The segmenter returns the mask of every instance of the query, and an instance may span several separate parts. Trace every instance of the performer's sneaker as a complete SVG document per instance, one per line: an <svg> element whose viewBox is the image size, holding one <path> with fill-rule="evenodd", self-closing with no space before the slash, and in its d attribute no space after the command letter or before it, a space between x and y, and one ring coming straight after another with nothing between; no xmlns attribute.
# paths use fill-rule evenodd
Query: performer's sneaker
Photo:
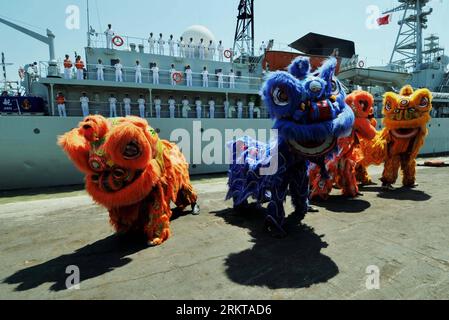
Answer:
<svg viewBox="0 0 449 320"><path fill-rule="evenodd" d="M391 184L387 183L383 183L382 185L382 189L386 191L394 191L395 189Z"/></svg>
<svg viewBox="0 0 449 320"><path fill-rule="evenodd" d="M316 207L312 206L308 206L307 211L310 213L318 213L319 211L320 210Z"/></svg>
<svg viewBox="0 0 449 320"><path fill-rule="evenodd" d="M416 183L409 185L404 185L404 189L405 188L413 189L418 187L420 185Z"/></svg>

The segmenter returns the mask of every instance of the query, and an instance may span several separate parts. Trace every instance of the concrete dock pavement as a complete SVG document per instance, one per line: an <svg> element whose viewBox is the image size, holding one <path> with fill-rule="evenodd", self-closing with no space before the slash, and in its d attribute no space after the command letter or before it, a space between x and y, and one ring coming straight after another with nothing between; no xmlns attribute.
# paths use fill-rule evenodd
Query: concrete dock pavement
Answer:
<svg viewBox="0 0 449 320"><path fill-rule="evenodd" d="M200 194L201 216L184 215L172 221L173 237L161 246L148 249L142 242L115 237L109 224L106 210L96 205L80 188L20 194L2 194L0 201L0 299L449 299L449 168L418 167L418 188L381 192L379 185L362 188L363 196L352 200L340 198L337 190L329 201L316 204L321 212L307 215L303 226L298 225L291 216L287 226L288 238L276 240L263 231L263 214L255 210L240 215L231 210L232 203L223 201L226 191L226 176L196 177L193 184ZM67 266L77 266L80 271L80 290L66 290ZM366 284L370 276L367 272L374 267L379 269L380 289L368 290ZM373 168L371 172L376 182L382 168ZM288 200L286 207L288 213L293 211Z"/></svg>

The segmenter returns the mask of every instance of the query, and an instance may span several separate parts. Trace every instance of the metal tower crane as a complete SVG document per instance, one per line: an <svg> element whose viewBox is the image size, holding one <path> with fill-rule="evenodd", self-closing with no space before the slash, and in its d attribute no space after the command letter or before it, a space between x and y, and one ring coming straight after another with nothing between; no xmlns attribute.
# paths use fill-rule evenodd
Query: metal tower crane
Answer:
<svg viewBox="0 0 449 320"><path fill-rule="evenodd" d="M403 12L403 17L398 23L400 27L392 54L390 60L390 65L404 67L402 68L419 70L423 62L423 30L427 28L428 17L433 11L432 7L428 11L424 11L424 8L430 0L399 0L400 5L383 13L386 14L397 12Z"/></svg>
<svg viewBox="0 0 449 320"><path fill-rule="evenodd" d="M234 41L233 53L240 52L242 56L243 54L247 54L253 57L254 55L254 0L240 0L238 8L237 24L235 36Z"/></svg>

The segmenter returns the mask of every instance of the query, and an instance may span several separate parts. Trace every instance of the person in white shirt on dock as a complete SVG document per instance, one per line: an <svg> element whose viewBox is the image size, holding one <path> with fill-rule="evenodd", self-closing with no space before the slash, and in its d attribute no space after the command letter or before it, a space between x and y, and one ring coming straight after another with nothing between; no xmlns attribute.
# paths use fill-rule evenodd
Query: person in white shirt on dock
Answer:
<svg viewBox="0 0 449 320"><path fill-rule="evenodd" d="M178 47L178 53L179 57L184 57L182 58L186 57L185 50L185 43L182 36L181 38L180 36L180 38L177 43Z"/></svg>
<svg viewBox="0 0 449 320"><path fill-rule="evenodd" d="M251 100L248 104L249 110L249 117L250 119L254 119L254 112L255 104L252 98Z"/></svg>
<svg viewBox="0 0 449 320"><path fill-rule="evenodd" d="M116 82L123 82L123 71L122 73L123 65L120 63L120 59L118 59L117 62L114 67L116 71L115 72Z"/></svg>
<svg viewBox="0 0 449 320"><path fill-rule="evenodd" d="M169 71L171 85L174 86L176 86L177 83L176 82L174 78L174 77L177 72L175 68L175 65L173 64L171 64L171 67Z"/></svg>
<svg viewBox="0 0 449 320"><path fill-rule="evenodd" d="M228 74L229 80L229 88L234 89L235 87L235 74L233 70L234 69L231 69L229 75Z"/></svg>
<svg viewBox="0 0 449 320"><path fill-rule="evenodd" d="M111 94L109 100L110 114L110 118L114 118L117 117L117 109L116 104L117 106L117 100L114 95L115 94Z"/></svg>
<svg viewBox="0 0 449 320"><path fill-rule="evenodd" d="M185 72L186 74L186 79L187 87L192 87L193 85L193 73L191 68L189 64L186 68Z"/></svg>
<svg viewBox="0 0 449 320"><path fill-rule="evenodd" d="M139 113L141 118L145 118L146 117L145 110L145 104L146 102L143 95L140 95L140 98L138 100Z"/></svg>
<svg viewBox="0 0 449 320"><path fill-rule="evenodd" d="M202 117L202 102L199 97L198 97L195 102L196 107L197 119L201 119Z"/></svg>
<svg viewBox="0 0 449 320"><path fill-rule="evenodd" d="M238 119L242 119L243 117L243 103L240 98L237 103L237 113Z"/></svg>
<svg viewBox="0 0 449 320"><path fill-rule="evenodd" d="M125 112L125 116L131 116L131 99L130 99L128 94L125 94L125 99L124 97L123 101Z"/></svg>
<svg viewBox="0 0 449 320"><path fill-rule="evenodd" d="M207 71L207 67L204 67L202 73L203 87L206 88L209 86L209 72Z"/></svg>
<svg viewBox="0 0 449 320"><path fill-rule="evenodd" d="M170 96L168 102L169 106L170 118L173 119L175 118L176 104L176 102L174 98L172 97L174 96Z"/></svg>
<svg viewBox="0 0 449 320"><path fill-rule="evenodd" d="M154 54L155 45L156 41L153 37L153 33L150 33L150 36L148 40L149 46L149 52L150 54Z"/></svg>
<svg viewBox="0 0 449 320"><path fill-rule="evenodd" d="M97 80L100 81L104 81L104 67L103 63L101 59L99 59L96 67L97 71Z"/></svg>
<svg viewBox="0 0 449 320"><path fill-rule="evenodd" d="M215 101L211 98L209 101L209 115L210 119L214 119L215 117Z"/></svg>
<svg viewBox="0 0 449 320"><path fill-rule="evenodd" d="M191 109L189 103L189 99L188 101L187 96L184 96L182 102L182 117L184 118L188 118L189 116L189 111L191 111Z"/></svg>
<svg viewBox="0 0 449 320"><path fill-rule="evenodd" d="M215 60L215 53L216 49L215 45L211 39L208 47L208 58L213 61Z"/></svg>
<svg viewBox="0 0 449 320"><path fill-rule="evenodd" d="M113 48L113 44L112 41L115 34L113 30L112 29L112 25L110 24L108 24L108 28L105 32L106 38L106 43L107 49L111 49Z"/></svg>
<svg viewBox="0 0 449 320"><path fill-rule="evenodd" d="M205 52L206 48L204 43L204 39L200 39L200 41L198 45L199 55L199 59L205 60Z"/></svg>
<svg viewBox="0 0 449 320"><path fill-rule="evenodd" d="M217 74L218 82L218 88L224 88L224 75L221 69L220 69Z"/></svg>
<svg viewBox="0 0 449 320"><path fill-rule="evenodd" d="M222 62L224 61L224 47L221 40L220 40L218 45L217 48L218 53L219 57L219 61Z"/></svg>
<svg viewBox="0 0 449 320"><path fill-rule="evenodd" d="M163 40L163 36L162 32L159 36L158 45L158 54L160 55L164 55L164 51L165 41Z"/></svg>
<svg viewBox="0 0 449 320"><path fill-rule="evenodd" d="M187 46L188 50L188 58L193 59L194 57L195 49L195 45L193 41L193 38L190 38L190 40Z"/></svg>
<svg viewBox="0 0 449 320"><path fill-rule="evenodd" d="M153 84L155 85L159 85L159 68L158 68L156 63L154 63L153 67L151 69L153 73Z"/></svg>
<svg viewBox="0 0 449 320"><path fill-rule="evenodd" d="M229 110L230 104L228 100L225 100L223 104L224 104L224 108L225 116L226 119L229 118Z"/></svg>
<svg viewBox="0 0 449 320"><path fill-rule="evenodd" d="M143 83L142 82L142 67L139 60L136 61L135 72L135 82L139 84Z"/></svg>
<svg viewBox="0 0 449 320"><path fill-rule="evenodd" d="M154 101L156 114L156 118L159 119L161 118L161 106L162 102L159 96L156 96Z"/></svg>
<svg viewBox="0 0 449 320"><path fill-rule="evenodd" d="M169 56L173 57L174 55L175 57L175 51L174 46L175 48L175 42L173 38L173 35L170 35L170 37L168 41L169 51Z"/></svg>
<svg viewBox="0 0 449 320"><path fill-rule="evenodd" d="M87 96L86 92L83 92L81 97L80 100L83 117L85 117L89 116L89 98Z"/></svg>

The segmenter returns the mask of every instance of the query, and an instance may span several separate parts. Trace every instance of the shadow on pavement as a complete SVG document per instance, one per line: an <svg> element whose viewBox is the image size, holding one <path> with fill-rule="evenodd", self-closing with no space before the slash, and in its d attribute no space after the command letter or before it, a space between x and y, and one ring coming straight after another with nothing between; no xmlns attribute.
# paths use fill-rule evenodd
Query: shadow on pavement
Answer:
<svg viewBox="0 0 449 320"><path fill-rule="evenodd" d="M328 200L312 201L312 204L325 209L331 212L340 213L361 213L365 211L371 207L371 204L367 201L363 200L360 198L352 198L344 197L340 195L331 195Z"/></svg>
<svg viewBox="0 0 449 320"><path fill-rule="evenodd" d="M250 230L250 234L253 238L254 246L250 249L238 253L230 254L225 261L227 276L235 283L248 286L264 286L271 289L290 288L304 288L316 284L326 282L336 276L339 272L337 265L328 257L321 254L321 250L329 245L322 240L323 236L316 235L312 228L296 223L294 215L289 217L285 228L288 233L288 237L281 239L273 238L263 227L263 209L253 208L242 214L236 213L231 209L212 213L222 218L229 224Z"/></svg>
<svg viewBox="0 0 449 320"><path fill-rule="evenodd" d="M379 187L360 187L361 192L369 192L378 193L378 197L383 199L403 201L407 200L408 201L413 201L422 202L430 200L432 196L423 191L404 187L398 188L392 191L386 191Z"/></svg>
<svg viewBox="0 0 449 320"><path fill-rule="evenodd" d="M113 235L79 249L73 253L61 256L41 264L18 271L4 280L3 283L10 284L18 284L14 291L26 291L37 287L46 283L54 283L50 288L51 291L59 291L66 290L66 279L71 275L66 273L67 266L77 266L80 271L80 282L97 277L112 271L117 268L123 267L133 260L127 257L140 251L148 247L144 238L137 237L120 237Z"/></svg>

